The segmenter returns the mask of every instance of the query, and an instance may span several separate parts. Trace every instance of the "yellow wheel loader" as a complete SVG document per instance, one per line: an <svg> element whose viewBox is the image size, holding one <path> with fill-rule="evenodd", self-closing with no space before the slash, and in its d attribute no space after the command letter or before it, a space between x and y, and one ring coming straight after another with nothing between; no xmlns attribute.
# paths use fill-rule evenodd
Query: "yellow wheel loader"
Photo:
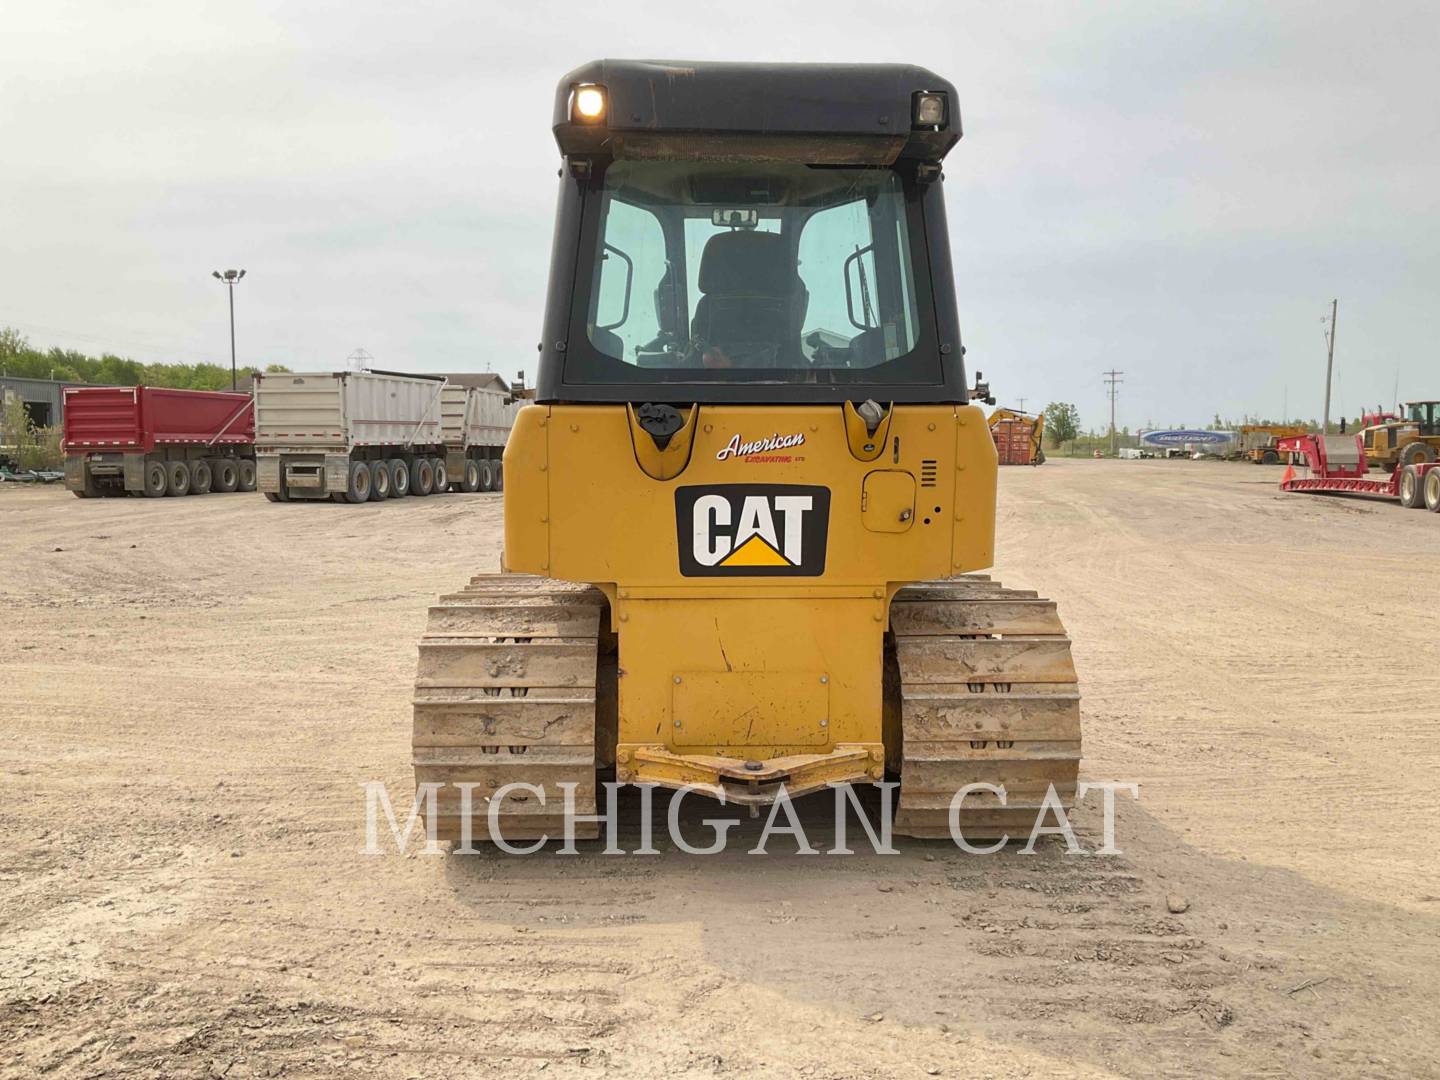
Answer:
<svg viewBox="0 0 1440 1080"><path fill-rule="evenodd" d="M1369 426L1361 432L1364 451L1368 464L1391 472L1398 466L1418 465L1436 460L1440 453L1440 401L1413 401L1404 403L1402 418Z"/></svg>
<svg viewBox="0 0 1440 1080"><path fill-rule="evenodd" d="M899 780L894 832L915 837L948 837L952 802L965 838L1026 837L1049 788L1070 803L1081 751L1077 683L1069 641L1052 602L973 574L993 563L997 452L965 376L943 199L942 160L962 134L952 85L920 67L597 61L566 75L557 91L552 126L563 160L535 402L521 409L505 451L503 567L438 600L421 643L413 714L416 783L441 785L435 807L440 838L457 840L468 816L475 840L560 837L563 813L596 814L597 773L623 783L697 788L732 805L757 807L838 784Z"/></svg>

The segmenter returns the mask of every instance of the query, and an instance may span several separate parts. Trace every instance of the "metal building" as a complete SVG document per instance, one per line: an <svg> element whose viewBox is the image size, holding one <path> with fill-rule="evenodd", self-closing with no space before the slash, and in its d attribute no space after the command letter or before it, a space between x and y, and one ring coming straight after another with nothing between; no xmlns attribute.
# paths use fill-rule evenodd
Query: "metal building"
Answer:
<svg viewBox="0 0 1440 1080"><path fill-rule="evenodd" d="M42 428L61 425L63 416L63 388L71 383L54 380L0 376L0 401L8 400L11 395L19 398L24 404L32 426Z"/></svg>

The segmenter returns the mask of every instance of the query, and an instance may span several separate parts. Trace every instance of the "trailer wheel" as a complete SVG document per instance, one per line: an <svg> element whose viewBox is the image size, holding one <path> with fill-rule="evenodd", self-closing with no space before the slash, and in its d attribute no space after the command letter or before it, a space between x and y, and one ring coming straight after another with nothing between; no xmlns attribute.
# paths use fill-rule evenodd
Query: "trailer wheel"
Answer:
<svg viewBox="0 0 1440 1080"><path fill-rule="evenodd" d="M1440 467L1430 469L1425 475L1423 484L1425 508L1432 512L1440 513Z"/></svg>
<svg viewBox="0 0 1440 1080"><path fill-rule="evenodd" d="M483 492L490 492L494 490L494 477L492 461L486 460L480 460L477 464L479 479L479 490Z"/></svg>
<svg viewBox="0 0 1440 1080"><path fill-rule="evenodd" d="M151 460L146 463L144 471L142 492L144 496L153 498L165 496L168 492L168 471L164 462L156 460Z"/></svg>
<svg viewBox="0 0 1440 1080"><path fill-rule="evenodd" d="M407 496L410 492L410 469L405 460L400 458L389 459L388 466L390 474L390 497L399 498Z"/></svg>
<svg viewBox="0 0 1440 1080"><path fill-rule="evenodd" d="M1272 449L1266 449L1261 456L1261 463L1268 465L1275 465L1280 463L1280 458L1278 452Z"/></svg>
<svg viewBox="0 0 1440 1080"><path fill-rule="evenodd" d="M174 496L184 496L189 493L191 480L189 466L183 460L167 463L167 494Z"/></svg>
<svg viewBox="0 0 1440 1080"><path fill-rule="evenodd" d="M239 471L234 461L226 458L215 459L211 467L212 478L211 489L219 493L233 493L239 488Z"/></svg>
<svg viewBox="0 0 1440 1080"><path fill-rule="evenodd" d="M429 458L416 458L411 474L410 494L417 496L429 496L433 490L434 482L433 465Z"/></svg>
<svg viewBox="0 0 1440 1080"><path fill-rule="evenodd" d="M263 492L264 496L267 501L279 503L277 502L287 501L282 498L281 494L274 492Z"/></svg>
<svg viewBox="0 0 1440 1080"><path fill-rule="evenodd" d="M503 463L499 461L492 462L493 490L498 492L503 490Z"/></svg>
<svg viewBox="0 0 1440 1080"><path fill-rule="evenodd" d="M1406 508L1422 508L1424 504L1421 476L1414 465L1405 465L1401 471L1399 482L1399 497L1401 505Z"/></svg>
<svg viewBox="0 0 1440 1080"><path fill-rule="evenodd" d="M361 461L351 462L348 487L344 497L346 501L353 504L364 503L371 497L371 471L368 463Z"/></svg>
<svg viewBox="0 0 1440 1080"><path fill-rule="evenodd" d="M467 459L464 468L464 473L461 483L462 492L473 493L481 490L481 476L479 464L473 459Z"/></svg>
<svg viewBox="0 0 1440 1080"><path fill-rule="evenodd" d="M210 466L205 460L198 460L189 463L190 477L190 494L195 495L210 493L213 476Z"/></svg>
<svg viewBox="0 0 1440 1080"><path fill-rule="evenodd" d="M433 490L435 494L449 493L449 483L448 468L443 458L433 458L432 462L433 482Z"/></svg>
<svg viewBox="0 0 1440 1080"><path fill-rule="evenodd" d="M375 461L369 465L371 476L371 500L380 501L390 498L392 494L391 479L389 468L385 461Z"/></svg>
<svg viewBox="0 0 1440 1080"><path fill-rule="evenodd" d="M255 460L242 457L238 464L239 490L245 492L255 492L257 485Z"/></svg>

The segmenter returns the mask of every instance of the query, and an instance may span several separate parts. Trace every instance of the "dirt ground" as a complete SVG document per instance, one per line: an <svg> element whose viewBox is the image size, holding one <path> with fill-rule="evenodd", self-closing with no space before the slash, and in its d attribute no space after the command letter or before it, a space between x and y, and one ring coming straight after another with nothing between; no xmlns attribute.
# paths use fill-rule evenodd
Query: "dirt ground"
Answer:
<svg viewBox="0 0 1440 1080"><path fill-rule="evenodd" d="M1042 468L1003 470L998 577L1056 598L1072 634L1085 698L1087 778L1139 782L1139 802L1120 797L1117 857L1070 856L1054 841L1030 855L967 856L949 844L898 841L900 855L798 856L782 836L767 855L604 857L590 844L577 856L362 856L365 780L409 797L409 689L427 601L498 560L500 496L454 496L362 506L270 504L255 496L80 501L57 489L0 489L0 1075L246 1077L559 1075L837 1077L1438 1075L1440 959L1440 678L1433 605L1440 586L1440 519L1390 504L1278 493L1278 469L1184 462L1053 461ZM1087 849L1099 844L1098 795L1074 817Z"/></svg>

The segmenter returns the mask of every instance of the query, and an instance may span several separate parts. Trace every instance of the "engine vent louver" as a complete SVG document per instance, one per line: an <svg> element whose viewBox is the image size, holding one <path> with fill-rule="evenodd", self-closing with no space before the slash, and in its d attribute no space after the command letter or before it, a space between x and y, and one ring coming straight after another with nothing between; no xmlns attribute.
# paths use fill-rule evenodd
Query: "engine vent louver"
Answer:
<svg viewBox="0 0 1440 1080"><path fill-rule="evenodd" d="M938 464L936 460L922 460L920 474L922 488L933 488L937 486Z"/></svg>

